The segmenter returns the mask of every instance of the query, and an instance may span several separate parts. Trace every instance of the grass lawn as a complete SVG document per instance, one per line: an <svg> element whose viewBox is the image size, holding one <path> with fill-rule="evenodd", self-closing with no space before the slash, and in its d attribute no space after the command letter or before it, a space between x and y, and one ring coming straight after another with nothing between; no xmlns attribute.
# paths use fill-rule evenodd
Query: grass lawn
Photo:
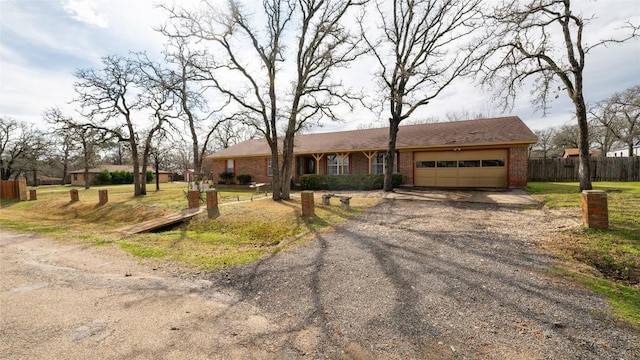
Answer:
<svg viewBox="0 0 640 360"><path fill-rule="evenodd" d="M37 201L3 201L0 207L0 226L7 229L40 233L63 241L93 243L97 245L118 245L126 251L139 257L183 262L188 266L200 269L210 269L248 262L279 251L304 239L312 233L342 222L376 203L377 199L357 198L351 199L351 210L342 210L339 205L322 206L319 193L315 199L316 216L309 219L302 216L300 199L295 197L291 201L273 202L270 195L258 194L251 190L219 190L220 216L211 220L204 214L196 218L189 223L160 232L139 234L130 236L117 232L119 228L182 210L187 207L187 183L161 184L161 191L155 191L155 184L148 184L147 196L133 197L133 185L102 186L89 189L78 188L80 202L70 203L70 186L45 186L37 187ZM103 205L98 204L98 189L107 189L109 201Z"/></svg>
<svg viewBox="0 0 640 360"><path fill-rule="evenodd" d="M559 273L572 278L607 297L616 315L640 331L640 182L593 182L593 189L607 191L610 229L604 230L582 228L565 231L559 234L557 238L545 246L555 252L563 261L555 270ZM527 186L528 193L550 208L581 206L581 196L578 183L532 182Z"/></svg>

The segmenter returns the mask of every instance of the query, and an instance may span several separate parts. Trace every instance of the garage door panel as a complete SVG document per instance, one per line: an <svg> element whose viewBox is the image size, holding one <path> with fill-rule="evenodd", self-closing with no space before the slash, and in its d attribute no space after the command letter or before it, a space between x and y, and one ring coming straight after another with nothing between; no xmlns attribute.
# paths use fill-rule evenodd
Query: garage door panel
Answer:
<svg viewBox="0 0 640 360"><path fill-rule="evenodd" d="M417 152L414 158L416 162L414 183L418 186L461 187L507 187L507 172L506 161L508 153L506 149L499 149L495 150L457 151L425 152ZM436 163L437 167L426 167ZM445 167L453 165L457 167Z"/></svg>

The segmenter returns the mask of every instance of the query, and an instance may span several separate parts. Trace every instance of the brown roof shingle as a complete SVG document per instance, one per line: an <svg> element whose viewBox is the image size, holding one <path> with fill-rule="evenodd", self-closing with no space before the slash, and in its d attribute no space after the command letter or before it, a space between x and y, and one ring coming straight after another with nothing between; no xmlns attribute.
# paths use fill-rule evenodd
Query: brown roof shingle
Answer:
<svg viewBox="0 0 640 360"><path fill-rule="evenodd" d="M537 142L537 138L518 116L495 118L401 126L398 133L396 148L401 149L439 147L448 145L463 146L471 146L501 144L531 144ZM378 128L374 129L354 130L337 132L295 135L295 154L365 151L374 150L379 151L387 148L388 140L388 128ZM252 139L214 153L210 158L232 158L270 155L270 149L265 139Z"/></svg>

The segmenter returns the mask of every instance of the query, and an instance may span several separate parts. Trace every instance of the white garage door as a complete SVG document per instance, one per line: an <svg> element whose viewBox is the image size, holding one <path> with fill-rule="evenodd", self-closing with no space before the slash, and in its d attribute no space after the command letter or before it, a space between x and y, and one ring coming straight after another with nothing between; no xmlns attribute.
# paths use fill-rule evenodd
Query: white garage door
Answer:
<svg viewBox="0 0 640 360"><path fill-rule="evenodd" d="M507 187L507 149L481 150L457 151L425 152L415 152L415 173L414 185L419 186L450 187Z"/></svg>

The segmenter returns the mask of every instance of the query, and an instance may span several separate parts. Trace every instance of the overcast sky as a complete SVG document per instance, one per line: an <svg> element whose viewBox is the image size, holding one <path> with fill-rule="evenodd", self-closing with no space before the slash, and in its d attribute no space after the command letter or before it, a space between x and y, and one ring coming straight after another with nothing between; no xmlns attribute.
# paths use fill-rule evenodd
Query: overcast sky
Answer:
<svg viewBox="0 0 640 360"><path fill-rule="evenodd" d="M146 51L152 54L159 52L165 39L152 29L164 21L165 14L152 6L157 1L147 0L0 0L0 115L23 121L42 123L42 115L45 109L56 106L71 114L75 106L67 104L74 98L73 73L80 68L101 68L100 58L112 54L127 55L129 51ZM444 119L448 112L482 113L490 116L519 115L533 130L572 122L572 105L564 93L551 103L552 108L546 118L534 111L528 100L528 91L523 90L517 107L504 114L491 103L490 96L470 81L458 81L455 85L413 117L438 117ZM640 39L621 45L598 49L589 54L586 64L584 93L588 102L599 101L640 82ZM575 2L574 11L597 16L586 29L586 39L591 42L605 38L625 21L640 24L640 0L581 0ZM363 122L369 121L373 116L360 111L356 114L345 114L345 123L327 124L319 131L355 129ZM368 70L354 69L353 74L358 76L361 83L369 82ZM260 4L258 0L246 0Z"/></svg>

